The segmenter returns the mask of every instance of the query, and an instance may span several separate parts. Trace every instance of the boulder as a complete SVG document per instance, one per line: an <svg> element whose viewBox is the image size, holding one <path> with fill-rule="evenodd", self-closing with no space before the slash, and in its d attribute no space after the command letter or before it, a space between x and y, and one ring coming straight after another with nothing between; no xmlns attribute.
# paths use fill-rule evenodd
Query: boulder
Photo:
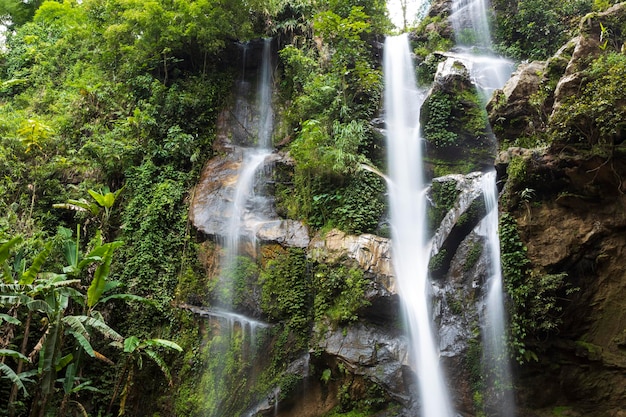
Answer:
<svg viewBox="0 0 626 417"><path fill-rule="evenodd" d="M531 133L541 124L539 112L529 104L530 97L538 92L542 81L546 62L538 61L525 64L521 64L501 90L497 90L493 95L487 106L490 124L494 133L500 141L508 140L513 141L521 135Z"/></svg>
<svg viewBox="0 0 626 417"><path fill-rule="evenodd" d="M479 170L492 164L495 153L495 141L490 132L486 114L483 108L480 95L472 81L466 66L459 58L449 57L443 62L439 63L435 81L422 106L420 113L420 124L425 142L425 155L431 165L430 169L441 172L442 168L446 172L467 173Z"/></svg>
<svg viewBox="0 0 626 417"><path fill-rule="evenodd" d="M328 355L333 356L343 363L350 373L365 376L380 385L397 400L406 403L410 395L405 382L405 375L408 365L408 341L405 336L388 326L384 327L362 323L349 326L335 329L330 329L318 335L318 347Z"/></svg>

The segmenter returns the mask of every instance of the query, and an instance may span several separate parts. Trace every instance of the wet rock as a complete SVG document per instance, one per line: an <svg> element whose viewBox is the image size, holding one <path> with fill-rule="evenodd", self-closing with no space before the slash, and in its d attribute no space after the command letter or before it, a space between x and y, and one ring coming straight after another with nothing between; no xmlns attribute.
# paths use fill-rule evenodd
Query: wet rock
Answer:
<svg viewBox="0 0 626 417"><path fill-rule="evenodd" d="M396 399L402 402L406 402L408 393L405 383L405 369L408 365L408 340L396 330L363 323L358 323L351 326L328 330L318 337L319 341L318 346L327 354L335 357L345 365L351 373L366 376L382 386Z"/></svg>
<svg viewBox="0 0 626 417"><path fill-rule="evenodd" d="M497 90L493 95L487 106L490 124L499 141L515 139L524 133L533 132L535 127L541 124L540 116L536 109L529 105L529 98L538 92L542 80L546 62L535 61L527 64L521 64L501 90Z"/></svg>
<svg viewBox="0 0 626 417"><path fill-rule="evenodd" d="M229 226L233 212L233 204L238 181L247 152L252 152L248 149L231 145L225 141L217 144L224 153L210 160L204 168L200 181L195 190L190 211L190 218L195 227L206 235L218 239L222 239L229 235ZM254 188L260 191L250 196L241 217L240 238L244 240L254 238L262 243L277 243L289 247L306 247L309 242L308 230L302 222L279 218L273 207L273 197L267 194L264 188L268 182L272 167L278 164L291 164L290 158L281 152L267 155L259 167ZM255 253L250 247L246 252Z"/></svg>
<svg viewBox="0 0 626 417"><path fill-rule="evenodd" d="M462 241L484 216L485 212L483 195L481 189L482 173L476 172L466 175L454 174L434 179L433 182L455 181L459 192L457 200L441 222L432 240L432 249L430 271L433 278L440 278L448 271L450 263Z"/></svg>
<svg viewBox="0 0 626 417"><path fill-rule="evenodd" d="M388 293L396 294L396 285L391 262L391 248L390 239L370 234L354 235L348 235L338 229L333 229L325 234L316 236L311 240L308 251L309 258L317 262L336 263L345 258L352 260L365 272L374 275Z"/></svg>

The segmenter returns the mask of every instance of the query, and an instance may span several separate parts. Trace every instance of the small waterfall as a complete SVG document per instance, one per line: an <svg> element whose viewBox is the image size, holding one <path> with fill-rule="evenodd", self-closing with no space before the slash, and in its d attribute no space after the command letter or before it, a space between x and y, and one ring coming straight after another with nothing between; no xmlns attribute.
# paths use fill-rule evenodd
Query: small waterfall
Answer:
<svg viewBox="0 0 626 417"><path fill-rule="evenodd" d="M496 89L501 88L509 78L515 67L513 62L493 53L492 48L492 43L488 18L489 0L452 0L452 13L449 18L452 24L456 39L456 52L448 55L462 62L468 69L475 84L481 92L486 103Z"/></svg>
<svg viewBox="0 0 626 417"><path fill-rule="evenodd" d="M271 104L272 100L272 89L273 77L271 53L271 38L265 38L264 41L262 55L262 64L258 78L257 91L257 107L259 111L258 138L257 147L260 149L267 149L271 148L271 138L273 130L273 108Z"/></svg>
<svg viewBox="0 0 626 417"><path fill-rule="evenodd" d="M272 68L271 39L265 39L262 44L262 53L257 55L254 43L242 45L242 76L236 85L234 109L231 113L230 140L226 148L232 153L223 159L228 161L229 180L221 186L222 200L227 202L220 214L227 219L227 227L218 234L222 238L223 254L220 260L221 270L217 287L213 292L212 307L203 311L191 310L210 319L209 334L205 355L216 360L208 360L206 380L211 381L203 385L207 408L202 415L213 417L241 415L251 403L258 401L258 394L251 389L258 377L257 363L263 360L261 345L267 342L267 324L235 312L241 305L236 305L233 299L235 292L234 284L241 255L256 255L257 245L256 236L262 222L266 220L271 199L257 191L264 187L267 174L265 168L271 159L271 142L273 125L272 94L273 73ZM246 60L252 57L260 57L257 74L253 74Z"/></svg>
<svg viewBox="0 0 626 417"><path fill-rule="evenodd" d="M426 241L426 200L422 169L421 139L419 135L419 112L425 94L416 87L414 67L411 58L408 36L404 35L389 37L385 40L383 69L385 86L384 99L388 149L388 164L393 185L390 190L393 262L411 338L413 366L417 373L423 417L451 417L453 413L439 360L439 353L435 342L431 325L432 316L430 302L431 285L428 279L428 266L430 246Z"/></svg>
<svg viewBox="0 0 626 417"><path fill-rule="evenodd" d="M487 12L489 5L487 0L452 0L452 12L449 18L456 36L456 43L461 46L491 49L492 44L489 25L487 16Z"/></svg>
<svg viewBox="0 0 626 417"><path fill-rule="evenodd" d="M482 188L487 214L481 223L481 232L486 238L490 263L490 275L487 282L488 289L485 315L483 325L483 367L488 387L492 394L488 400L489 416L513 416L515 408L512 389L513 390L509 359L506 341L506 315L503 292L503 283L500 258L500 246L498 234L498 216L496 174L494 170L483 175Z"/></svg>

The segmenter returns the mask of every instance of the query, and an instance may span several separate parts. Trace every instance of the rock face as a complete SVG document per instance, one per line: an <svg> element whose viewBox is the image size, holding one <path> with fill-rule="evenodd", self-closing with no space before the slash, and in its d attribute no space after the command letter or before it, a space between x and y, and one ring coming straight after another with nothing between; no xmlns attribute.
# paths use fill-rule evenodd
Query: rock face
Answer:
<svg viewBox="0 0 626 417"><path fill-rule="evenodd" d="M495 152L495 140L490 133L486 114L483 109L479 94L471 80L467 69L462 61L450 56L446 61L440 63L435 77L435 81L425 100L420 113L420 121L426 145L426 156L434 165L447 166L449 172L455 172L464 174L482 169L482 167L491 165Z"/></svg>
<svg viewBox="0 0 626 417"><path fill-rule="evenodd" d="M502 90L496 92L487 106L490 122L493 130L499 140L510 140L516 138L532 129L532 127L540 125L539 114L529 103L529 98L538 92L545 67L545 62L534 61L530 63L520 65Z"/></svg>
<svg viewBox="0 0 626 417"><path fill-rule="evenodd" d="M218 145L221 152L227 149L228 153L216 157L210 160L203 171L200 181L194 192L194 196L191 206L190 218L196 228L212 238L223 238L229 234L228 229L232 214L234 197L246 150L228 143L222 143ZM242 237L253 236L261 243L277 243L289 247L305 247L309 244L308 230L301 222L279 218L272 206L273 199L271 195L263 195L263 187L270 178L273 165L280 164L291 164L289 158L283 154L274 153L267 155L258 168L258 184L254 189L260 189L260 193L256 193L247 203L247 207L242 216L242 223L240 232Z"/></svg>
<svg viewBox="0 0 626 417"><path fill-rule="evenodd" d="M404 374L411 371L408 368L408 343L406 337L397 330L360 323L354 326L329 330L319 335L319 347L328 355L333 356L344 364L352 374L365 376L380 385L395 399L405 404L411 395L405 383L408 377Z"/></svg>
<svg viewBox="0 0 626 417"><path fill-rule="evenodd" d="M623 399L626 392L626 351L624 343L626 328L626 277L623 258L626 247L626 200L624 196L626 172L625 152L616 145L608 153L592 149L558 135L560 142L536 149L510 148L500 154L496 163L504 187L503 210L513 216L529 261L529 273L525 285L532 290L551 292L552 296L536 295L551 312L542 314L535 321L548 320L552 328L538 331L526 340L526 348L538 357L518 367L518 405L522 416L553 416L557 408L571 416L622 416L626 409ZM579 34L544 63L535 62L521 67L517 74L489 104L490 119L499 140L514 142L521 137L546 137L562 129L560 123L570 103L578 98L591 62L606 53L601 43L603 28L623 27L626 17L626 4L620 3L601 13L591 13L582 20ZM561 277L555 289L548 282L555 277ZM613 31L611 42L623 35Z"/></svg>
<svg viewBox="0 0 626 417"><path fill-rule="evenodd" d="M608 165L602 157L584 156L562 152L553 155L550 149L517 157L525 158L528 182L510 188L533 187L536 196L530 205L513 199L507 208L515 217L535 275L539 277L549 274L567 274L565 284L573 291L560 290L559 306L562 310L557 332L548 333L540 343L532 344L529 348L537 351L538 362L525 364L520 370L519 404L525 408L525 415L550 415L548 411L557 406L569 407L573 416L599 416L616 415L624 409L623 397L626 392L626 351L623 343L625 331L626 315L622 300L626 299L626 277L623 266L623 256L626 250L626 199L620 190L626 170L626 164L621 158Z"/></svg>

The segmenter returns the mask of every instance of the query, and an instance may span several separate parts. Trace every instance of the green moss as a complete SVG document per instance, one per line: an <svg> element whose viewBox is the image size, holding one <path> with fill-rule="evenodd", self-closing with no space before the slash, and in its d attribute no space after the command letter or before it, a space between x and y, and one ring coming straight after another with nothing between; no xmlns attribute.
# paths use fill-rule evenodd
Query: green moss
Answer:
<svg viewBox="0 0 626 417"><path fill-rule="evenodd" d="M474 242L468 252L465 258L465 262L463 266L463 271L467 272L473 268L476 264L476 263L480 258L483 249L483 245L479 242Z"/></svg>
<svg viewBox="0 0 626 417"><path fill-rule="evenodd" d="M449 95L441 91L436 91L431 94L427 100L427 105L424 107L426 123L423 127L424 138L430 143L437 147L446 147L453 146L457 144L458 135L454 131L450 130L451 126L450 120L455 104Z"/></svg>
<svg viewBox="0 0 626 417"><path fill-rule="evenodd" d="M527 173L527 159L522 157L514 156L511 160L507 168L508 181L510 181L512 185L510 186L514 187L519 184L523 184L526 179Z"/></svg>
<svg viewBox="0 0 626 417"><path fill-rule="evenodd" d="M310 287L306 272L306 258L303 250L293 248L268 261L266 266L261 272L259 279L261 287L261 306L265 314L273 320L285 320L289 328L294 330L304 337L309 326L310 294Z"/></svg>
<svg viewBox="0 0 626 417"><path fill-rule="evenodd" d="M462 298L462 294L458 293L453 295L451 292L446 292L446 302L452 314L457 315L461 315L464 310L464 304Z"/></svg>
<svg viewBox="0 0 626 417"><path fill-rule="evenodd" d="M447 256L447 250L445 249L441 249L437 254L430 258L428 267L429 271L435 271L441 268L445 259Z"/></svg>
<svg viewBox="0 0 626 417"><path fill-rule="evenodd" d="M431 188L431 198L432 204L429 208L428 215L429 223L431 230L435 230L439 225L449 210L453 208L459 193L456 187L457 183L453 180L448 180L446 181L433 181Z"/></svg>
<svg viewBox="0 0 626 417"><path fill-rule="evenodd" d="M319 264L313 271L314 301L314 314L317 322L325 322L327 318L334 324L355 321L358 317L359 310L370 304L365 298L365 291L367 287L367 281L364 277L362 269L356 268L349 268L343 265L337 265Z"/></svg>

